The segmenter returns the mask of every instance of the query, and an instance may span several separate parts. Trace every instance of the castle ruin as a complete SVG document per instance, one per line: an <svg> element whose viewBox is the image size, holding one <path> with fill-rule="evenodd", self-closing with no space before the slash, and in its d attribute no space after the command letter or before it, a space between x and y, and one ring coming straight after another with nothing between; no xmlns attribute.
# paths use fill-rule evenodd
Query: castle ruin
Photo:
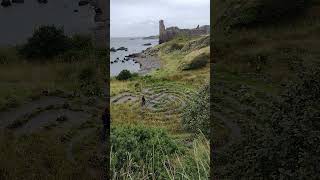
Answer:
<svg viewBox="0 0 320 180"><path fill-rule="evenodd" d="M209 25L201 26L198 25L196 28L192 29L180 29L177 27L172 27L166 28L163 20L160 20L159 23L159 44L169 41L180 35L194 36L205 35L210 34L210 27Z"/></svg>

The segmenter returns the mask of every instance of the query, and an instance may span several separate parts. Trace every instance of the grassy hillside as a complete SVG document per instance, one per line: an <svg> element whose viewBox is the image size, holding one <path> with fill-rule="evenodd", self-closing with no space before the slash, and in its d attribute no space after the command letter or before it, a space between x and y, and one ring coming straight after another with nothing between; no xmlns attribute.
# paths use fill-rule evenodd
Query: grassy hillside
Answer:
<svg viewBox="0 0 320 180"><path fill-rule="evenodd" d="M74 36L72 42L79 48L57 53L50 47L46 49L46 43L44 39L33 41L33 46L37 46L37 42L42 42L42 50L33 47L25 52L31 52L32 58L21 52L22 46L31 47L31 44L14 47L0 47L0 179L101 179L103 163L102 149L100 141L101 131L100 115L105 105L103 101L102 92L105 62L105 58L97 60L98 51L91 47L85 50L78 36ZM32 57L35 55L40 55L44 52L52 53L53 57ZM45 32L45 37L49 36ZM86 43L90 42L85 39Z"/></svg>
<svg viewBox="0 0 320 180"><path fill-rule="evenodd" d="M123 131L130 132L129 138L135 139L140 130L135 127L141 128L146 134L150 133L155 135L148 135L147 139L151 138L159 139L155 141L150 139L145 148L137 151L145 151L145 156L139 158L144 161L136 161L135 158L137 156L135 151L129 151L129 158L121 164L120 162L115 160L119 158L117 154L122 149L117 146L112 155L113 162L112 167L114 177L132 177L145 179L154 177L170 179L177 178L204 178L208 177L209 167L208 140L201 135L184 129L182 122L182 115L188 105L193 102L192 98L196 96L201 87L208 83L209 79L209 37L197 37L193 38L185 37L180 37L168 42L157 46L150 50L159 56L161 64L161 68L155 70L145 76L136 76L124 81L120 81L115 78L111 79L111 105L112 127ZM179 148L172 154L167 151L173 147L168 147L155 142L163 142L165 139ZM167 158L157 160L161 162L160 166L152 164L148 159L158 158L166 155ZM154 129L163 129L166 135L159 137L153 133ZM146 99L147 103L146 107L141 107L141 99L143 95ZM113 143L123 142L122 146L126 146L122 139L115 138ZM138 140L139 143L146 143L145 140ZM157 169L157 173L152 171L153 167ZM150 147L150 143L154 145L154 149ZM125 164L129 162L133 163L131 165ZM141 168L135 169L134 165ZM122 172L125 176L117 173ZM149 173L149 177L145 175Z"/></svg>
<svg viewBox="0 0 320 180"><path fill-rule="evenodd" d="M302 1L284 1L258 0L243 2L232 0L226 1L216 1L213 5L214 11L212 20L214 25L213 49L215 63L213 68L214 82L213 104L214 108L214 119L227 119L238 125L241 131L239 134L235 134L236 141L222 151L214 152L215 156L213 169L215 176L222 178L242 177L287 178L307 177L311 178L317 176L316 172L311 169L306 170L304 163L310 163L310 167L319 154L300 144L295 146L293 141L298 141L293 134L294 128L288 124L295 124L299 116L293 113L292 108L284 105L288 98L298 99L309 94L294 94L295 88L308 89L309 85L301 87L301 82L310 83L310 74L317 78L317 68L320 64L319 38L320 16L319 12L320 4L318 0ZM288 131L275 132L279 125L273 124L274 114L276 114L285 106L287 115L292 119L286 119L284 115L276 121L281 124L287 123ZM299 162L289 158L298 156L295 148L300 148L301 152L308 154L310 158L301 158ZM304 122L298 122L309 128L311 133L316 131L306 124L313 122L311 114ZM310 134L303 134L304 130L295 125L297 131L305 138L311 138ZM310 108L314 108L316 113L320 109L310 102ZM308 115L305 105L299 109ZM310 87L317 89L317 80ZM293 143L279 143L285 139ZM295 168L291 167L291 163L296 164ZM293 88L291 84L300 84ZM233 126L229 124L230 129Z"/></svg>

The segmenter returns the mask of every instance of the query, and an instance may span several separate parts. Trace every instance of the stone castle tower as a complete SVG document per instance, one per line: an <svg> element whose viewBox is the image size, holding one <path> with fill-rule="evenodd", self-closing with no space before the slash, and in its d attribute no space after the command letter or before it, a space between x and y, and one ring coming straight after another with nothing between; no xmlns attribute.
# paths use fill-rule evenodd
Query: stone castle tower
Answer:
<svg viewBox="0 0 320 180"><path fill-rule="evenodd" d="M163 20L160 20L159 23L159 44L169 41L180 35L189 36L194 36L209 35L210 33L210 25L206 25L202 26L198 25L196 28L190 29L181 29L175 26L166 28Z"/></svg>
<svg viewBox="0 0 320 180"><path fill-rule="evenodd" d="M164 22L165 21L161 20L159 22L159 44L164 43L162 42L166 42L165 41L164 37L166 28L165 27Z"/></svg>

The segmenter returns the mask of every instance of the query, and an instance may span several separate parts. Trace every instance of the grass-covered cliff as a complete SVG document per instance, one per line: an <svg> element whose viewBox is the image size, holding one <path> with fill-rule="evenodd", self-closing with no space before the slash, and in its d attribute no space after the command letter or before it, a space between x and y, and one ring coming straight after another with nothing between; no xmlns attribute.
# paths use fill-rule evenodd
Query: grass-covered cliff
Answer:
<svg viewBox="0 0 320 180"><path fill-rule="evenodd" d="M207 178L209 174L209 142L207 138L208 132L209 112L209 90L203 86L208 87L209 77L209 68L210 50L209 45L210 39L207 35L206 37L179 37L171 41L164 43L146 51L144 55L153 55L158 57L161 65L161 67L152 71L147 75L143 76L134 75L126 80L118 80L114 77L111 81L111 111L113 132L121 134L126 134L126 140L115 135L112 140L115 149L112 153L112 170L114 177L134 177L136 180L145 177L147 173L149 178L162 178L166 179L181 178ZM121 159L121 154L126 146L130 146L126 159ZM143 95L146 99L146 105L142 107L140 102ZM203 100L201 107L196 101L200 96ZM157 163L152 163L153 158L157 160ZM132 147L133 142L138 142ZM145 138L141 138L141 132ZM142 162L137 159L144 159ZM200 129L203 133L198 133Z"/></svg>
<svg viewBox="0 0 320 180"><path fill-rule="evenodd" d="M239 126L240 132L231 134L235 141L227 148L213 153L213 175L218 178L276 178L292 179L307 178L312 179L319 176L317 170L320 153L315 149L319 148L318 118L320 109L317 103L319 99L319 69L320 61L319 38L320 16L319 12L320 4L319 0L305 0L283 1L259 0L245 1L229 0L227 1L214 1L213 6L212 20L213 28L213 40L212 49L214 54L213 77L213 113L214 121L226 119L235 124L224 124L229 129L234 129L235 125Z"/></svg>

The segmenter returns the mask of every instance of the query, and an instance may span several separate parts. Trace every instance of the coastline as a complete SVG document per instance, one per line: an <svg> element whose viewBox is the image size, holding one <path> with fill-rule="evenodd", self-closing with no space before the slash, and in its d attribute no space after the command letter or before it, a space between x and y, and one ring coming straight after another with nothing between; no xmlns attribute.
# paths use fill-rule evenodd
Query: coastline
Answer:
<svg viewBox="0 0 320 180"><path fill-rule="evenodd" d="M157 50L153 48L149 48L145 50L137 54L138 55L134 58L133 59L140 64L140 69L138 73L138 74L143 75L145 75L156 69L160 68L161 66L160 60L158 55L157 54Z"/></svg>

